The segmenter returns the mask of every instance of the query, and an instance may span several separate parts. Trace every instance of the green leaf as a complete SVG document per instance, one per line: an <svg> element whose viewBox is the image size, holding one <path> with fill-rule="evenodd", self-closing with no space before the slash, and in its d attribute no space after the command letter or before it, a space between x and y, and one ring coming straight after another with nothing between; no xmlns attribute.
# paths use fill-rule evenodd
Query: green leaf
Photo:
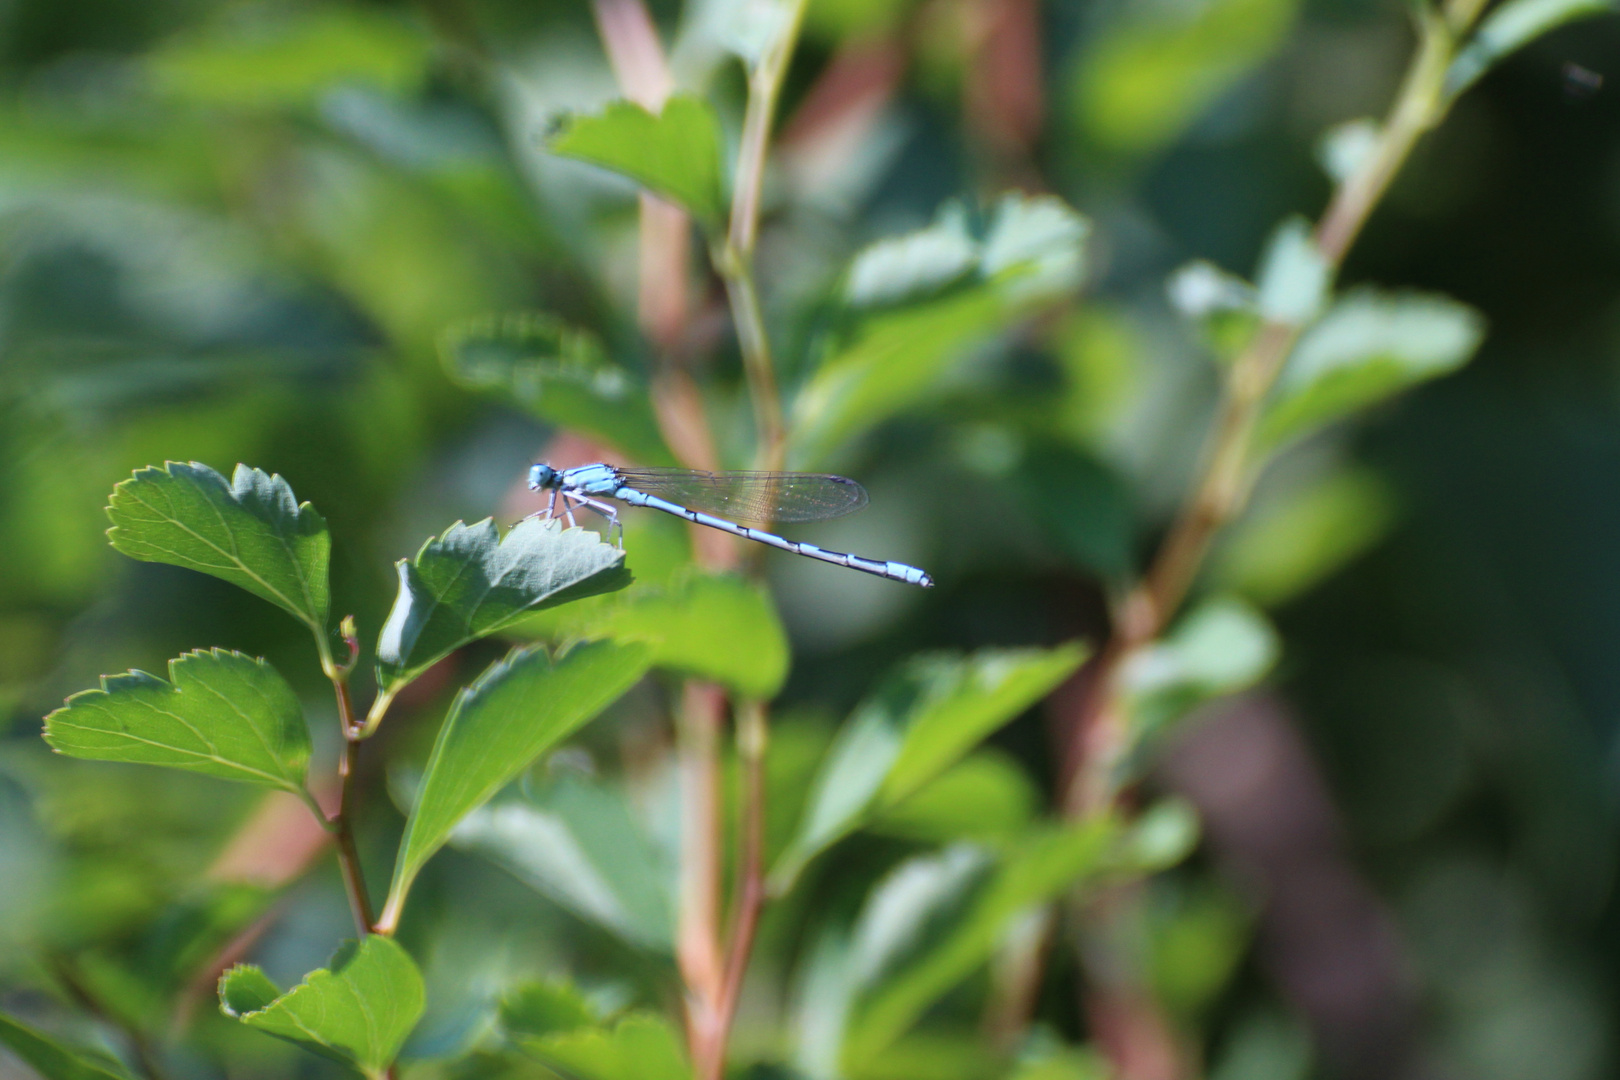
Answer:
<svg viewBox="0 0 1620 1080"><path fill-rule="evenodd" d="M656 465L675 464L662 441L645 385L608 358L597 336L540 313L514 313L470 319L451 328L440 339L440 355L451 377L467 387L499 391L542 420L580 432L618 449L638 462Z"/></svg>
<svg viewBox="0 0 1620 1080"><path fill-rule="evenodd" d="M580 1080L690 1080L691 1072L676 1034L662 1017L644 1012L624 1017L612 1028L579 1028L570 1032L534 1038L518 1038L518 1044L526 1052Z"/></svg>
<svg viewBox="0 0 1620 1080"><path fill-rule="evenodd" d="M1309 223L1297 216L1284 220L1273 233L1263 254L1257 278L1257 310L1262 317L1270 321L1304 326L1317 316L1326 300L1332 282L1332 268L1316 245Z"/></svg>
<svg viewBox="0 0 1620 1080"><path fill-rule="evenodd" d="M872 831L926 843L945 843L961 840L1004 843L1023 833L1033 820L1041 797L1025 771L1006 755L988 748L972 753L910 795L876 811L868 826Z"/></svg>
<svg viewBox="0 0 1620 1080"><path fill-rule="evenodd" d="M1270 396L1256 438L1260 448L1272 448L1418 384L1456 370L1472 356L1484 334L1483 320L1472 308L1448 298L1413 293L1391 294L1369 289L1352 290L1309 329L1291 354Z"/></svg>
<svg viewBox="0 0 1620 1080"><path fill-rule="evenodd" d="M515 649L458 694L441 728L401 842L388 902L378 926L395 927L411 883L427 859L445 844L456 825L530 766L532 762L606 708L647 671L651 652L645 646L595 642L575 647L553 661L543 647Z"/></svg>
<svg viewBox="0 0 1620 1080"><path fill-rule="evenodd" d="M1009 1076L1008 1080L1106 1080L1111 1074L1111 1069L1101 1055L1082 1049L1070 1049L1066 1048L1047 1052L1021 1062Z"/></svg>
<svg viewBox="0 0 1620 1080"><path fill-rule="evenodd" d="M1281 45L1299 7L1295 0L1215 0L1195 5L1163 5L1138 0L1119 9L1120 14L1093 36L1076 70L1070 100L1084 134L1107 151L1138 156L1165 146L1184 132L1216 99Z"/></svg>
<svg viewBox="0 0 1620 1080"><path fill-rule="evenodd" d="M0 1013L0 1043L39 1074L45 1080L130 1080L130 1074L109 1062L101 1062L65 1045L54 1037L10 1017Z"/></svg>
<svg viewBox="0 0 1620 1080"><path fill-rule="evenodd" d="M594 612L583 612L579 620L560 619L556 628L564 635L646 643L652 650L652 665L721 683L744 696L767 701L778 692L787 674L790 656L787 639L767 590L736 576L692 574L666 590L647 589Z"/></svg>
<svg viewBox="0 0 1620 1080"><path fill-rule="evenodd" d="M505 628L526 615L545 608L624 587L630 580L622 551L603 541L598 533L582 528L565 528L562 521L528 517L501 537L491 518L470 526L457 522L438 538L429 540L414 559L398 561L399 592L378 640L378 680L383 694L389 695L454 649Z"/></svg>
<svg viewBox="0 0 1620 1080"><path fill-rule="evenodd" d="M932 1004L989 960L1004 929L1020 914L1059 895L1085 875L1102 870L1117 827L1106 819L1040 832L1030 837L1000 866L943 939L882 984L860 1005L845 1047L845 1063L868 1061L904 1033Z"/></svg>
<svg viewBox="0 0 1620 1080"><path fill-rule="evenodd" d="M499 800L469 813L451 833L452 846L489 857L573 913L603 926L638 947L671 953L674 939L674 905L667 884L671 878L650 841L637 826L623 792L566 775L525 797Z"/></svg>
<svg viewBox="0 0 1620 1080"><path fill-rule="evenodd" d="M1012 193L995 204L983 239L969 237L964 212L954 204L944 208L935 224L909 236L877 242L853 261L847 288L851 303L875 305L915 298L961 280L970 284L915 304L872 314L859 323L850 340L818 370L795 401L793 459L801 465L820 461L858 435L925 399L972 348L1037 306L1071 293L1081 278L1088 221L1053 196L1026 197Z"/></svg>
<svg viewBox="0 0 1620 1080"><path fill-rule="evenodd" d="M721 143L719 123L710 105L693 95L678 94L669 98L657 116L641 106L624 100L611 103L600 114L568 117L561 131L550 139L547 147L556 154L596 164L622 174L688 210L701 224L717 229L725 213L721 176Z"/></svg>
<svg viewBox="0 0 1620 1080"><path fill-rule="evenodd" d="M1617 7L1613 0L1510 0L1492 10L1468 43L1456 56L1446 74L1445 93L1451 96L1459 95L1500 59L1560 25L1582 18L1615 12Z"/></svg>
<svg viewBox="0 0 1620 1080"><path fill-rule="evenodd" d="M1060 443L1042 443L1031 447L1011 479L1024 507L1057 540L1065 554L1105 577L1118 581L1131 570L1133 559L1134 521L1129 495L1119 475L1092 455Z"/></svg>
<svg viewBox="0 0 1620 1080"><path fill-rule="evenodd" d="M82 691L46 717L44 738L59 753L80 758L161 765L291 791L308 800L303 784L312 747L297 695L267 662L223 649L187 653L169 663L170 683L139 670L101 678L102 689Z"/></svg>
<svg viewBox="0 0 1620 1080"><path fill-rule="evenodd" d="M1281 647L1275 630L1262 614L1236 598L1216 596L1182 617L1167 636L1135 655L1120 674L1126 710L1140 733L1153 732L1204 701L1238 692L1256 683L1274 665Z"/></svg>
<svg viewBox="0 0 1620 1080"><path fill-rule="evenodd" d="M323 636L329 609L328 570L330 543L325 521L308 503L299 504L284 479L238 463L230 482L205 464L168 462L161 468L145 467L115 487L107 511L114 525L107 533L114 549L138 560L172 564L216 576L282 607L317 633Z"/></svg>
<svg viewBox="0 0 1620 1080"><path fill-rule="evenodd" d="M148 63L157 86L172 95L213 108L259 108L314 105L320 93L340 84L364 84L394 92L406 92L421 83L432 51L431 40L404 20L372 9L313 8L303 13L218 20L211 30L177 39L159 49Z"/></svg>
<svg viewBox="0 0 1620 1080"><path fill-rule="evenodd" d="M510 1039L537 1038L573 1032L581 1028L598 1026L599 1018L596 1011L573 984L559 981L538 981L523 984L512 989L501 999L499 1013L501 1026Z"/></svg>
<svg viewBox="0 0 1620 1080"><path fill-rule="evenodd" d="M1368 469L1345 469L1284 495L1263 499L1228 535L1215 562L1215 576L1222 585L1264 606L1278 605L1300 596L1371 548L1385 536L1395 519L1395 496L1386 482Z"/></svg>
<svg viewBox="0 0 1620 1080"><path fill-rule="evenodd" d="M302 1046L324 1056L347 1062L369 1077L380 1078L391 1064L422 1014L425 1003L425 986L415 964L399 944L382 935L370 935L361 942L346 942L325 968L310 973L300 985L283 994L255 965L237 965L221 976L219 991L222 1011L251 1027Z"/></svg>
<svg viewBox="0 0 1620 1080"><path fill-rule="evenodd" d="M899 804L968 753L980 740L1030 707L1076 670L1084 657L1083 646L1072 644L1049 650L984 650L969 657L925 656L914 658L856 709L824 761L796 836L770 872L771 888L777 895L789 888L806 862L860 825L871 811Z"/></svg>

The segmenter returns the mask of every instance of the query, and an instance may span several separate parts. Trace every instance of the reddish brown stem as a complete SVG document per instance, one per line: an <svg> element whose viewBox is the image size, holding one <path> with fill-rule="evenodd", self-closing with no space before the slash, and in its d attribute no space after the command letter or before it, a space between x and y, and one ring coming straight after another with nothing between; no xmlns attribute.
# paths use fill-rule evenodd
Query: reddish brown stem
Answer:
<svg viewBox="0 0 1620 1080"><path fill-rule="evenodd" d="M766 811L765 752L769 732L765 704L749 700L738 709L737 738L743 785L740 819L739 860L732 921L718 1006L716 1039L723 1054L735 1016L760 916L767 894L764 876L765 815Z"/></svg>

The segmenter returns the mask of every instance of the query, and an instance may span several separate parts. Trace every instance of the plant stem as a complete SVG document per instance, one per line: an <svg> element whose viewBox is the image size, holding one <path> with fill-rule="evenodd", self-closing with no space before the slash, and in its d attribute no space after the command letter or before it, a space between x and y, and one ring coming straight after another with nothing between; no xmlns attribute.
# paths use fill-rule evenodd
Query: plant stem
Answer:
<svg viewBox="0 0 1620 1080"><path fill-rule="evenodd" d="M718 1080L724 1063L724 1044L720 1019L726 965L719 934L721 849L718 751L726 702L723 689L711 683L687 680L678 717L682 831L678 889L677 961L686 987L688 1039L696 1080Z"/></svg>
<svg viewBox="0 0 1620 1080"><path fill-rule="evenodd" d="M764 876L765 815L766 811L765 761L769 734L766 705L751 699L741 703L737 711L737 743L742 775L739 855L733 914L719 1001L716 1038L722 1057L735 1016L760 916L767 894Z"/></svg>
<svg viewBox="0 0 1620 1080"><path fill-rule="evenodd" d="M338 761L339 786L337 804L326 820L335 837L337 854L347 896L358 934L362 938L373 931L374 917L352 828L355 780L361 744L376 726L370 717L364 725L357 723L347 681L359 656L359 643L352 618L346 618L342 624L342 632L350 655L344 664L334 663L322 634L317 634L323 669L334 688L344 749ZM375 708L376 719L380 721L380 712Z"/></svg>

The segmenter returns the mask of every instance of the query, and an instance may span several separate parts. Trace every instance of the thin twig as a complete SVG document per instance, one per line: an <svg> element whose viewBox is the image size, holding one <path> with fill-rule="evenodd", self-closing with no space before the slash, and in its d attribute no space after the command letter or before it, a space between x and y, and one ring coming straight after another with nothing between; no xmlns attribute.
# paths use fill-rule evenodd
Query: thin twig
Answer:
<svg viewBox="0 0 1620 1080"><path fill-rule="evenodd" d="M353 832L352 815L355 797L354 786L361 744L376 726L370 717L364 725L356 721L347 681L359 657L359 644L353 618L343 619L341 631L349 651L348 659L342 664L334 663L324 645L324 635L316 635L322 646L323 669L333 685L344 748L338 762L339 783L337 804L326 820L335 837L337 854L347 896L358 934L362 938L371 933L375 922ZM381 714L375 707L376 720L380 721Z"/></svg>
<svg viewBox="0 0 1620 1080"><path fill-rule="evenodd" d="M723 1054L736 1013L760 915L767 896L764 874L765 814L766 810L765 762L768 739L768 718L765 704L751 700L739 705L737 720L737 742L743 785L739 824L740 840L735 899L718 1010L716 1039Z"/></svg>
<svg viewBox="0 0 1620 1080"><path fill-rule="evenodd" d="M724 1045L718 1041L720 1007L725 967L719 931L721 858L719 744L726 702L723 690L714 684L690 679L685 685L678 721L682 811L682 832L678 887L677 961L686 988L688 1037L696 1080L718 1080L724 1059Z"/></svg>

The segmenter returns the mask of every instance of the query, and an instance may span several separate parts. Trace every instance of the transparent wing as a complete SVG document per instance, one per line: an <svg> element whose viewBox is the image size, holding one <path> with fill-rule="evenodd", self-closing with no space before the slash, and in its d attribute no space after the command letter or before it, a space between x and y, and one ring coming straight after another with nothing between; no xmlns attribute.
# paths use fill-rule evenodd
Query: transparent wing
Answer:
<svg viewBox="0 0 1620 1080"><path fill-rule="evenodd" d="M849 514L864 507L869 500L865 489L855 481L836 475L777 472L706 472L683 469L650 468L617 470L624 485L646 494L655 495L688 508L747 525L763 525L824 520Z"/></svg>

